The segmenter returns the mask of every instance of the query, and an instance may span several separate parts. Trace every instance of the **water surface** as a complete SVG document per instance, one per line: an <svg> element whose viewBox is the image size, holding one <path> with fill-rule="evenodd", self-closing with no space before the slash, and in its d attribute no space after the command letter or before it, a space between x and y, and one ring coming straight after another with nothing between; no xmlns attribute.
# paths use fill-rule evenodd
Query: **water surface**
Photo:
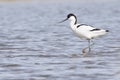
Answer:
<svg viewBox="0 0 120 80"><path fill-rule="evenodd" d="M58 3L48 3L34 2L24 3L20 2L14 3L0 3L0 80L119 80L120 78L120 34L119 36L120 28L120 1L118 0L98 2L72 2L66 3L68 2ZM73 13L77 15L79 23L84 23L92 25L98 27L96 28L101 28L110 30L110 33L103 37L98 39L94 40L95 44L92 48L92 52L84 57L81 52L82 48L87 46L87 40L82 40L76 37L71 30L68 22L60 24L56 23L66 18L67 13Z"/></svg>

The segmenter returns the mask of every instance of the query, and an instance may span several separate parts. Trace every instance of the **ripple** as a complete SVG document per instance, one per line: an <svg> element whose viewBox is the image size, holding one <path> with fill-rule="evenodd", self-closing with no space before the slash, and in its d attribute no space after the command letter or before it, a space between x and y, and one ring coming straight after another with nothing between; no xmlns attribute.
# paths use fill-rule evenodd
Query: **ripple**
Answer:
<svg viewBox="0 0 120 80"><path fill-rule="evenodd" d="M35 2L27 3L0 3L0 12L1 10L0 17L0 59L0 80L65 80L119 80L120 70L119 65L120 67L120 47L119 45L120 39L119 30L120 21L118 16L120 3L119 0L116 2L112 1L92 2L87 1L80 3L75 2L73 3L69 2L69 4L65 2L63 3L33 3ZM92 48L92 53L87 53L85 57L82 53L81 54L82 49L88 45L86 41L83 40L76 37L75 36L70 29L67 22L59 24L56 24L66 16L69 12L73 12L79 16L77 20L81 22L79 23L84 23L99 27L101 28L110 30L110 33L104 37L95 40L96 44ZM116 29L115 26L119 26Z"/></svg>

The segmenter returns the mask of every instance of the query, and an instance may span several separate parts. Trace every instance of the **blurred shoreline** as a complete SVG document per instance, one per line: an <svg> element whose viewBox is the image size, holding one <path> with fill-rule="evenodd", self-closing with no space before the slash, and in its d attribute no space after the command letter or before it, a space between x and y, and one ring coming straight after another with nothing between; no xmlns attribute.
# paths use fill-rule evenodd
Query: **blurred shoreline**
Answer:
<svg viewBox="0 0 120 80"><path fill-rule="evenodd" d="M75 0L77 1L69 0L63 0L65 1L61 0L0 0L0 2L78 2L76 1L83 2L105 2L116 1L118 0Z"/></svg>

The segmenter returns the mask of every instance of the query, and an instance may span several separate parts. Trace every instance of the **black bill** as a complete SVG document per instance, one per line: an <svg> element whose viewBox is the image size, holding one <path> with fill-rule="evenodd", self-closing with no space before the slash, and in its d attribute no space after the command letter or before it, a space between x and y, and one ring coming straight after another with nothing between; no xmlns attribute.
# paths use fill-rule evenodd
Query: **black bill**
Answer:
<svg viewBox="0 0 120 80"><path fill-rule="evenodd" d="M65 21L69 19L67 18L63 20L58 23L61 23Z"/></svg>

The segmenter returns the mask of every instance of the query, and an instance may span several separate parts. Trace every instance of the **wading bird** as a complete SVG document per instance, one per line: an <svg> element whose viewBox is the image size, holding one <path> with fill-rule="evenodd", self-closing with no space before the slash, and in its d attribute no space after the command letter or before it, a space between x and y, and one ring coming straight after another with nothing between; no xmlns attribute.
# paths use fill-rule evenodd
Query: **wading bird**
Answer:
<svg viewBox="0 0 120 80"><path fill-rule="evenodd" d="M95 28L91 26L84 24L78 24L77 22L77 18L74 14L70 13L71 14L68 14L66 19L60 22L60 23L66 21L66 20L70 20L70 26L73 31L79 38L83 38L87 40L88 40L89 46L84 49L83 48L83 53L85 53L85 49L88 48L89 48L89 53L91 50L90 46L92 45L91 42L91 40L97 37L103 36L104 35L108 32L110 31L108 30L107 30Z"/></svg>

